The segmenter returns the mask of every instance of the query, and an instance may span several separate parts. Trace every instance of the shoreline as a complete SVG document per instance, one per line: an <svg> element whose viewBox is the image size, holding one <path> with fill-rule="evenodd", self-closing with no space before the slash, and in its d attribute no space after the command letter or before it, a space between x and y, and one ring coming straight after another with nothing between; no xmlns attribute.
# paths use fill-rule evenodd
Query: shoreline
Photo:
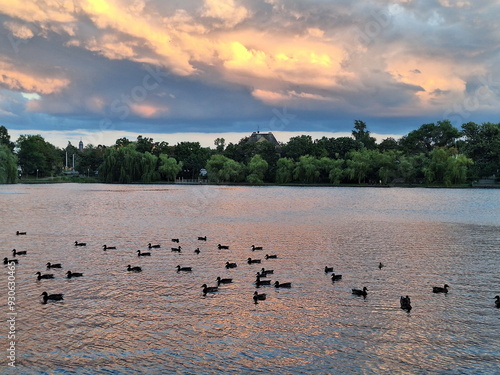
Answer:
<svg viewBox="0 0 500 375"><path fill-rule="evenodd" d="M355 188L411 188L450 189L500 189L500 184L490 185L492 184L476 185L472 184L454 185L447 186L443 185L408 184L341 184L337 185L327 184L311 184L297 183L279 184L271 183L267 184L233 183L204 183L180 182L162 182L140 183L141 182L127 184L109 183L92 180L93 181L70 181L58 180L57 178L49 179L37 180L28 180L17 182L16 184L36 185L37 184L64 184L68 183L85 184L92 184L127 185L198 185L223 186L237 186L270 187L313 187L336 188L350 187Z"/></svg>

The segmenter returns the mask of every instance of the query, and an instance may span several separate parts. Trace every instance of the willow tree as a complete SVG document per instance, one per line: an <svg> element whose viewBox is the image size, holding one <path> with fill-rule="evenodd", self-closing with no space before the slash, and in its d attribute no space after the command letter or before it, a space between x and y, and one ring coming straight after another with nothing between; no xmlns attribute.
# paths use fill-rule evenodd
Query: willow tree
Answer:
<svg viewBox="0 0 500 375"><path fill-rule="evenodd" d="M319 165L319 161L314 157L309 155L305 155L300 157L298 161L294 170L294 178L299 181L305 183L316 183L320 175Z"/></svg>
<svg viewBox="0 0 500 375"><path fill-rule="evenodd" d="M215 154L210 157L206 164L206 168L208 172L208 177L211 182L239 182L243 181L244 166L240 163L234 160L219 154Z"/></svg>
<svg viewBox="0 0 500 375"><path fill-rule="evenodd" d="M247 166L248 170L247 181L253 184L262 184L265 172L268 168L268 162L261 157L262 156L258 155L253 156Z"/></svg>
<svg viewBox="0 0 500 375"><path fill-rule="evenodd" d="M169 181L170 180L174 180L180 171L182 170L183 164L182 162L178 162L174 157L169 157L165 154L160 154L160 165L158 169L159 173L165 178Z"/></svg>
<svg viewBox="0 0 500 375"><path fill-rule="evenodd" d="M137 151L134 144L130 144L117 148L107 148L104 154L103 162L99 168L99 177L105 182L111 183L116 182L121 183L144 182L151 182L156 180L160 177L156 168L158 158L148 152L142 153Z"/></svg>
<svg viewBox="0 0 500 375"><path fill-rule="evenodd" d="M281 158L277 161L276 176L276 182L283 184L289 183L293 181L293 171L295 167L295 163L293 159L289 158Z"/></svg>
<svg viewBox="0 0 500 375"><path fill-rule="evenodd" d="M11 151L8 145L4 144L0 144L0 184L13 183L17 183L17 158Z"/></svg>

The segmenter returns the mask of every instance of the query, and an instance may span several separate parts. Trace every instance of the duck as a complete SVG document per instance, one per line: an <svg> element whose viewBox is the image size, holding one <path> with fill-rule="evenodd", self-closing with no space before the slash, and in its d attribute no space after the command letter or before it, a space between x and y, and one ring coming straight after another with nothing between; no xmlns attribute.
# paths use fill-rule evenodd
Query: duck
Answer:
<svg viewBox="0 0 500 375"><path fill-rule="evenodd" d="M271 280L261 280L259 276L257 276L256 281L255 283L257 287L264 286L272 285L271 284Z"/></svg>
<svg viewBox="0 0 500 375"><path fill-rule="evenodd" d="M86 246L86 243L82 243L82 242L75 241L75 246Z"/></svg>
<svg viewBox="0 0 500 375"><path fill-rule="evenodd" d="M41 274L40 272L36 272L37 278L37 280L48 279L53 279L54 277L54 275L52 274Z"/></svg>
<svg viewBox="0 0 500 375"><path fill-rule="evenodd" d="M384 264L380 262L378 266L379 269L382 269L384 266Z"/></svg>
<svg viewBox="0 0 500 375"><path fill-rule="evenodd" d="M365 287L362 288L364 289L352 289L352 294L354 295L366 297L368 289Z"/></svg>
<svg viewBox="0 0 500 375"><path fill-rule="evenodd" d="M338 275L334 273L332 273L331 279L333 282L338 281L342 279L342 275Z"/></svg>
<svg viewBox="0 0 500 375"><path fill-rule="evenodd" d="M325 266L324 271L326 273L333 272L333 267L331 267Z"/></svg>
<svg viewBox="0 0 500 375"><path fill-rule="evenodd" d="M498 295L494 297L495 301L495 306L496 308L500 308L500 295L499 297Z"/></svg>
<svg viewBox="0 0 500 375"><path fill-rule="evenodd" d="M265 275L266 276L270 274L274 274L274 270L270 270L270 269L267 270L264 268L261 269L261 274Z"/></svg>
<svg viewBox="0 0 500 375"><path fill-rule="evenodd" d="M177 238L172 238L171 241L177 243L179 243L179 239Z"/></svg>
<svg viewBox="0 0 500 375"><path fill-rule="evenodd" d="M69 270L69 271L66 272L67 278L69 279L73 277L82 277L83 275L83 273L81 273L73 272Z"/></svg>
<svg viewBox="0 0 500 375"><path fill-rule="evenodd" d="M16 231L16 235L26 235L27 233L26 232Z"/></svg>
<svg viewBox="0 0 500 375"><path fill-rule="evenodd" d="M401 309L406 310L409 312L412 309L410 297L408 295L405 297L401 296L400 299L400 305Z"/></svg>
<svg viewBox="0 0 500 375"><path fill-rule="evenodd" d="M252 251L261 250L263 250L263 247L262 246L258 246L252 245L251 248L252 246Z"/></svg>
<svg viewBox="0 0 500 375"><path fill-rule="evenodd" d="M197 240L198 239L200 241L207 241L207 237L205 235L204 237L198 236Z"/></svg>
<svg viewBox="0 0 500 375"><path fill-rule="evenodd" d="M18 251L15 249L13 249L12 252L14 257L18 255L26 255L27 253L27 251Z"/></svg>
<svg viewBox="0 0 500 375"><path fill-rule="evenodd" d="M268 259L277 259L277 255L275 254L270 254L272 255L266 254L265 257L266 261Z"/></svg>
<svg viewBox="0 0 500 375"><path fill-rule="evenodd" d="M8 265L10 263L18 264L18 260L16 259L11 259L9 260L6 256L3 260L3 264L6 265Z"/></svg>
<svg viewBox="0 0 500 375"><path fill-rule="evenodd" d="M218 285L223 284L228 284L233 282L233 279L231 278L223 278L217 277L217 279L216 280Z"/></svg>
<svg viewBox="0 0 500 375"><path fill-rule="evenodd" d="M291 288L291 284L290 282L282 283L278 282L280 281L276 281L274 284L275 287L278 288Z"/></svg>
<svg viewBox="0 0 500 375"><path fill-rule="evenodd" d="M257 304L259 300L261 301L266 300L266 296L267 297L265 293L260 293L260 294L256 291L255 290L253 297L254 303Z"/></svg>
<svg viewBox="0 0 500 375"><path fill-rule="evenodd" d="M127 271L136 272L141 272L142 270L142 268L138 266L136 266L132 267L131 265L127 265Z"/></svg>
<svg viewBox="0 0 500 375"><path fill-rule="evenodd" d="M447 294L448 292L449 285L445 284L444 287L433 287L433 293L442 293Z"/></svg>
<svg viewBox="0 0 500 375"><path fill-rule="evenodd" d="M148 243L148 247L149 249L156 248L160 248L160 245L158 244L153 245L150 243Z"/></svg>
<svg viewBox="0 0 500 375"><path fill-rule="evenodd" d="M208 293L214 293L218 291L218 287L214 286L212 287L208 287L207 284L203 284L202 286L203 290L203 294L204 296Z"/></svg>
<svg viewBox="0 0 500 375"><path fill-rule="evenodd" d="M151 256L151 253L149 252L141 252L141 250L137 250L137 253L139 257L142 256Z"/></svg>
<svg viewBox="0 0 500 375"><path fill-rule="evenodd" d="M229 246L225 245L218 244L218 249L229 249Z"/></svg>
<svg viewBox="0 0 500 375"><path fill-rule="evenodd" d="M236 268L237 266L237 264L235 263L226 262L225 268L228 269L232 268Z"/></svg>
<svg viewBox="0 0 500 375"><path fill-rule="evenodd" d="M62 268L62 265L60 263L54 264L50 263L52 262L47 262L46 265L47 269L56 268Z"/></svg>
<svg viewBox="0 0 500 375"><path fill-rule="evenodd" d="M103 248L104 251L109 250L116 250L116 246L108 246L105 244L104 243Z"/></svg>
<svg viewBox="0 0 500 375"><path fill-rule="evenodd" d="M256 259L248 258L247 261L248 265L249 264L261 263L261 260L260 259Z"/></svg>
<svg viewBox="0 0 500 375"><path fill-rule="evenodd" d="M199 254L200 252L200 251L199 247L195 249L194 252L195 254Z"/></svg>
<svg viewBox="0 0 500 375"><path fill-rule="evenodd" d="M192 267L182 267L179 265L177 265L177 272L183 271L186 272L190 272L192 271Z"/></svg>
<svg viewBox="0 0 500 375"><path fill-rule="evenodd" d="M172 247L171 250L173 252L181 252L181 248L182 249L180 245L177 247Z"/></svg>
<svg viewBox="0 0 500 375"><path fill-rule="evenodd" d="M257 278L266 278L267 276L267 275L260 272L257 272L256 275Z"/></svg>
<svg viewBox="0 0 500 375"><path fill-rule="evenodd" d="M48 293L44 291L41 295L43 297L42 300L44 304L48 302L49 301L60 301L64 300L62 292L61 294L46 294Z"/></svg>

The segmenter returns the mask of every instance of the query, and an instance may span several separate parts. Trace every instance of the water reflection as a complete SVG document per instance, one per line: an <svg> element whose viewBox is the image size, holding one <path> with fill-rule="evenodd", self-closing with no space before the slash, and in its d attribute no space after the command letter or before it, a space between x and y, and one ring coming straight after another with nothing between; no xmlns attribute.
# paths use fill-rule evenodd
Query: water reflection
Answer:
<svg viewBox="0 0 500 375"><path fill-rule="evenodd" d="M208 186L75 185L8 186L16 194L0 194L1 239L6 257L12 248L29 251L20 261L16 278L19 301L19 365L26 374L46 372L112 373L248 373L257 372L292 373L438 373L443 371L493 373L498 361L498 312L492 300L500 281L497 275L500 213L498 191L437 190L413 189L224 188ZM258 288L268 298L254 305L255 273L263 267L276 270L271 281L292 282L292 289ZM36 282L34 272L45 271L46 262L62 263L64 268L51 270L56 279ZM234 279L232 284L221 285L218 293L203 298L201 284L216 285L216 277ZM65 294L64 302L39 304L42 291ZM409 313L400 309L399 296L411 295L413 310ZM161 249L151 249L152 257L138 257L136 250L146 251L148 242L162 244ZM327 264L344 277L333 284L323 269ZM432 285L450 284L450 291L447 296L432 294ZM365 299L351 295L351 289L366 285L370 291ZM182 253L170 252L171 238L179 238ZM137 275L126 271L126 264L142 266L143 272ZM66 280L65 271L84 272L83 278ZM193 267L193 273L176 273L177 264ZM249 257L262 258L262 264L249 265L244 261ZM102 251L104 243L115 245L117 250ZM239 263L237 268L225 269L226 261ZM74 240L87 242L87 247L74 247ZM15 236L15 230L27 230L28 236ZM217 243L229 244L230 250L217 249ZM264 247L263 251L251 251L252 243ZM279 255L277 259L263 259L266 253ZM198 236L207 236L207 241L198 241Z"/></svg>

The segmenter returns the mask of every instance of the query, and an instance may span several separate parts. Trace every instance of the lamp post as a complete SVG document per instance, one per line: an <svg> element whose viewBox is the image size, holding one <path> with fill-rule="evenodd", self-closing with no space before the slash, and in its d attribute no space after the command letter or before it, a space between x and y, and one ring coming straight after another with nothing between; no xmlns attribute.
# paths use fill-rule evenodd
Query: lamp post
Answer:
<svg viewBox="0 0 500 375"><path fill-rule="evenodd" d="M38 178L38 172L39 170L37 168L36 172L37 170L37 180Z"/></svg>

